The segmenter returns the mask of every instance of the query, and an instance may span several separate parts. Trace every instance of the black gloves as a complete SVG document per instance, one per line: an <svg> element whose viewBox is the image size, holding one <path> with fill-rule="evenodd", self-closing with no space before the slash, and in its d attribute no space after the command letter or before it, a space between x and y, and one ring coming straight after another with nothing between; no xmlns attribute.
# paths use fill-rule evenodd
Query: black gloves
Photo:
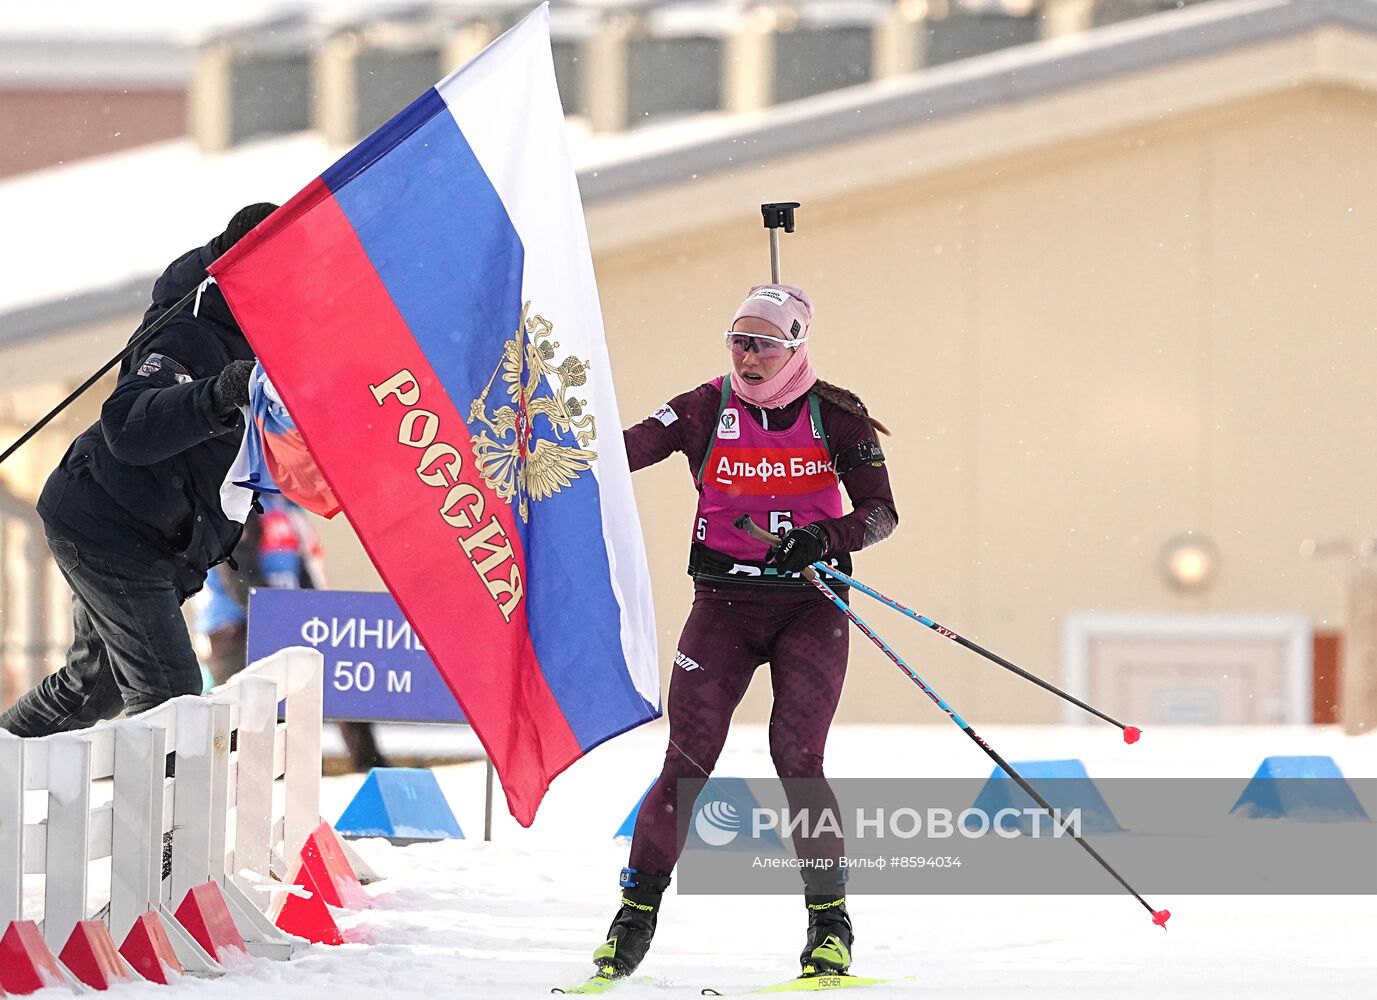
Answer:
<svg viewBox="0 0 1377 1000"><path fill-rule="evenodd" d="M781 572L799 572L825 556L829 543L824 530L816 525L809 525L803 527L790 529L783 537L780 543L771 549L767 562L773 565Z"/></svg>
<svg viewBox="0 0 1377 1000"><path fill-rule="evenodd" d="M237 409L247 405L249 400L249 381L256 362L252 360L234 360L229 363L214 380L211 390L213 408L217 416L224 420L231 418Z"/></svg>

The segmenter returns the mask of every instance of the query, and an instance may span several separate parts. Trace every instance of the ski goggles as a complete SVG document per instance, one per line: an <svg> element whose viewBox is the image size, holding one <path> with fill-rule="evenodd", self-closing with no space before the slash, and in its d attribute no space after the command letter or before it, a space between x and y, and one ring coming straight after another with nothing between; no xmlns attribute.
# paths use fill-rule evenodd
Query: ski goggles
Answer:
<svg viewBox="0 0 1377 1000"><path fill-rule="evenodd" d="M790 340L729 330L724 333L725 341L733 356L743 357L752 349L762 358L773 358L781 356L807 342L807 337Z"/></svg>

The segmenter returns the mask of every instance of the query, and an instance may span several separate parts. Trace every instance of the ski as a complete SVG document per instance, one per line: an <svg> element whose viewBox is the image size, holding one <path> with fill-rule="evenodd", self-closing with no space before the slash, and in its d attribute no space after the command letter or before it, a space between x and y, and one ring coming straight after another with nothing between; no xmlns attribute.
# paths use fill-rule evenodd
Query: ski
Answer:
<svg viewBox="0 0 1377 1000"><path fill-rule="evenodd" d="M596 974L584 981L568 987L555 987L550 990L551 994L572 995L591 995L604 993L618 985L629 982L649 982L651 977L625 977L615 978Z"/></svg>
<svg viewBox="0 0 1377 1000"><path fill-rule="evenodd" d="M753 989L730 992L719 991L711 988L702 989L701 996L725 996L767 994L793 992L813 992L886 983L888 979L848 975L813 974L801 976L784 982Z"/></svg>

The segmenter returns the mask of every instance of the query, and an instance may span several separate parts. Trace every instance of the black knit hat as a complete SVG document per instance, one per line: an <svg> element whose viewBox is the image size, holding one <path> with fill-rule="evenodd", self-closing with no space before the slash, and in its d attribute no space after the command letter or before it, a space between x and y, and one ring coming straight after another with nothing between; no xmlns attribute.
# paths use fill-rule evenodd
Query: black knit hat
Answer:
<svg viewBox="0 0 1377 1000"><path fill-rule="evenodd" d="M257 203L242 208L234 214L223 233L213 239L209 245L216 259L221 256L258 225L270 216L279 207L271 203Z"/></svg>

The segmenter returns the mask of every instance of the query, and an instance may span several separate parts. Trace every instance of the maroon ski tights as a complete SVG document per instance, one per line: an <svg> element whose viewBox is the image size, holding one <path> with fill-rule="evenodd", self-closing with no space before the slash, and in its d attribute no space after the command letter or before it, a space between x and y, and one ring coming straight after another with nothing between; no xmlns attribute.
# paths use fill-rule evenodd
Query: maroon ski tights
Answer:
<svg viewBox="0 0 1377 1000"><path fill-rule="evenodd" d="M695 599L679 643L668 698L670 738L662 772L640 807L628 865L644 873L671 873L684 843L691 810L678 810L681 792L695 797L713 771L726 738L732 714L745 693L757 666L769 662L774 701L769 726L769 746L776 772L783 779L791 810L837 808L824 778L823 763L826 738L839 701L848 661L848 620L813 587L715 586L700 582L695 584ZM830 882L835 882L843 847L840 836L825 834L813 839L795 835L794 845L799 857L832 859Z"/></svg>

